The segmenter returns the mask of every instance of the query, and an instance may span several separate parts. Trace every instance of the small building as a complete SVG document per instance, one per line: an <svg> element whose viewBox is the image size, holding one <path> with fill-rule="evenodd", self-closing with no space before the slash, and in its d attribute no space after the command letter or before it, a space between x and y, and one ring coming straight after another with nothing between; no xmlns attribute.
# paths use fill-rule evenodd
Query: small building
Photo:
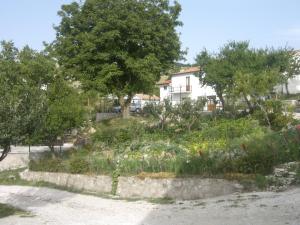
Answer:
<svg viewBox="0 0 300 225"><path fill-rule="evenodd" d="M174 104L178 104L183 100L189 98L192 100L196 100L203 97L207 99L208 101L206 108L206 110L211 111L220 106L217 96L213 88L209 86L203 84L200 80L200 67L191 67L187 68L183 68L179 71L168 76L162 76L158 84L160 88L160 101L165 101L163 100L168 99Z"/></svg>
<svg viewBox="0 0 300 225"><path fill-rule="evenodd" d="M134 105L139 105L142 110L143 108L146 104L153 103L159 103L160 99L159 97L154 95L140 94L136 94L133 98L131 104Z"/></svg>

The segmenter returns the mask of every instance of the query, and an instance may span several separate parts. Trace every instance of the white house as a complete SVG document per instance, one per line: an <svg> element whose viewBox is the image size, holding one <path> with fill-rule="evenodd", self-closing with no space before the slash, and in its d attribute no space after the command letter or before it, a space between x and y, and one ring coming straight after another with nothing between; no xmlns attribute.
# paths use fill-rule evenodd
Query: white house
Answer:
<svg viewBox="0 0 300 225"><path fill-rule="evenodd" d="M158 83L160 90L160 101L163 101L164 99L168 99L174 104L179 104L183 99L189 98L193 100L197 100L198 98L203 97L207 98L208 102L206 109L210 111L216 108L217 104L217 97L215 92L213 88L207 85L203 85L200 81L199 77L200 73L200 67L192 67L188 68L182 68L178 73L171 74L170 79L165 79L168 77L164 76Z"/></svg>

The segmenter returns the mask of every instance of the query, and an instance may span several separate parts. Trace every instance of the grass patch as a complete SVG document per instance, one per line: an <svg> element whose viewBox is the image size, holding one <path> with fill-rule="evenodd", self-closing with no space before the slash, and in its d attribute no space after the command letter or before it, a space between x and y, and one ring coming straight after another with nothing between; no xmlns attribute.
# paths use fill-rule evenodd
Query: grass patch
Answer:
<svg viewBox="0 0 300 225"><path fill-rule="evenodd" d="M154 198L152 199L147 199L148 202L155 204L163 204L167 205L170 204L174 204L175 202L175 200L170 198Z"/></svg>
<svg viewBox="0 0 300 225"><path fill-rule="evenodd" d="M143 172L137 175L137 177L141 179L149 178L154 179L160 179L175 178L177 177L176 174L172 173L165 172L153 173L149 173Z"/></svg>
<svg viewBox="0 0 300 225"><path fill-rule="evenodd" d="M28 212L25 211L18 208L16 208L7 204L0 203L0 218L2 218L14 215L24 216L28 216L29 215Z"/></svg>

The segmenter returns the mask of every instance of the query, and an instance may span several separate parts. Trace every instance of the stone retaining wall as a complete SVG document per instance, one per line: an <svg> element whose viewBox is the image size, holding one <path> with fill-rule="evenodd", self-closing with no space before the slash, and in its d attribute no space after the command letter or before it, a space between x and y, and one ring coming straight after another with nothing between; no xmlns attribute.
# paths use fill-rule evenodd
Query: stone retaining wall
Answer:
<svg viewBox="0 0 300 225"><path fill-rule="evenodd" d="M26 171L20 173L20 177L25 180L30 181L37 181L35 182L42 181L52 183L57 185L76 189L77 190L83 190L101 193L109 193L111 192L112 184L112 178L108 176L93 176L81 175L77 175L62 173L37 172L34 172L26 170Z"/></svg>
<svg viewBox="0 0 300 225"><path fill-rule="evenodd" d="M184 178L168 178L161 179L147 178L143 179L136 177L118 177L117 195L124 198L168 198L184 200L189 200L213 197L230 194L242 191L243 187L237 183L221 179ZM109 193L112 189L112 178L108 176L98 176L76 175L60 173L37 172L25 171L20 174L22 179L33 181L43 181L56 184L56 185L70 187L76 189L96 192L101 193Z"/></svg>
<svg viewBox="0 0 300 225"><path fill-rule="evenodd" d="M120 197L129 198L135 197L150 198L168 198L185 200L189 200L205 198L213 197L230 194L241 191L243 187L237 183L236 183L221 179L193 178L178 178L158 179L148 178L142 179L135 177L120 177L118 185L117 193Z"/></svg>

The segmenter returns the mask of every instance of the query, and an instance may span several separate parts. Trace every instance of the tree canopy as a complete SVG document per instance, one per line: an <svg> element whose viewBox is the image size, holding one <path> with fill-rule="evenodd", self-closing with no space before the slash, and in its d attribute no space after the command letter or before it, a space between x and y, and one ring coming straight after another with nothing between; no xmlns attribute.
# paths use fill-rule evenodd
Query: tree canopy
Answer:
<svg viewBox="0 0 300 225"><path fill-rule="evenodd" d="M181 58L180 43L176 28L182 24L178 19L182 7L176 2L172 5L166 0L145 0L141 1L137 0L87 0L82 4L74 2L68 5L63 5L59 14L61 18L61 24L56 27L57 35L57 39L53 44L58 60L59 64L77 79L81 81L82 87L86 90L94 89L105 94L112 94L118 97L124 112L125 117L133 95L140 92L147 93L152 92L156 81L157 81L162 73L172 66L173 62Z"/></svg>
<svg viewBox="0 0 300 225"><path fill-rule="evenodd" d="M27 139L31 139L37 128L41 123L41 116L44 106L44 91L42 88L45 84L44 76L50 73L49 61L45 55L33 51L28 47L26 47L20 51L16 48L12 42L6 42L1 42L0 61L0 147L4 149L0 160L4 159L7 154L10 150L10 145L13 143L18 143L26 140Z"/></svg>
<svg viewBox="0 0 300 225"><path fill-rule="evenodd" d="M46 109L44 113L42 123L38 133L39 137L44 143L48 145L53 153L54 149L54 145L55 145L59 136L62 140L64 134L69 131L69 133L72 129L80 127L82 125L84 118L84 110L81 97L77 91L60 76L56 76L52 83L47 87L45 105L46 103Z"/></svg>
<svg viewBox="0 0 300 225"><path fill-rule="evenodd" d="M15 144L26 143L30 145L33 143L46 143L52 148L58 136L62 136L65 132L70 130L79 126L83 120L83 110L81 106L80 98L78 94L70 84L59 76L61 72L56 66L56 62L45 52L37 52L31 49L27 46L20 50L17 49L12 42L1 41L0 50L0 147L4 149L0 157L0 161L6 157L10 150L11 144Z"/></svg>
<svg viewBox="0 0 300 225"><path fill-rule="evenodd" d="M205 50L200 53L196 58L197 62L203 69L202 78L203 83L213 87L222 103L224 109L225 103L224 96L227 95L227 100L232 96L240 99L244 99L250 111L253 111L261 97L266 97L273 91L274 87L285 79L284 71L287 71L290 67L290 49L258 49L250 48L248 41L237 42L233 41L223 46L218 54L210 54Z"/></svg>

